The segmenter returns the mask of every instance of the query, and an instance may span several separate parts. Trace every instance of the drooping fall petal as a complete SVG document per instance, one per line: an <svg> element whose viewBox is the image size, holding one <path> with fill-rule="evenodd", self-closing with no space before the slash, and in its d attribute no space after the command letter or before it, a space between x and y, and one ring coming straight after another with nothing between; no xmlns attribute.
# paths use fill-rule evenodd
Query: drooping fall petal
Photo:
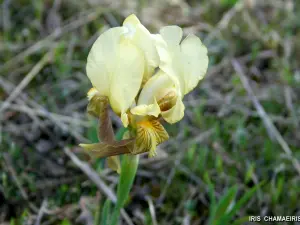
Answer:
<svg viewBox="0 0 300 225"><path fill-rule="evenodd" d="M164 128L158 120L144 120L146 121L142 121L138 122L137 127L136 141L135 144L134 149L132 153L135 154L139 154L145 152L149 152L149 157L152 157L156 155L156 147L161 143L169 139L169 135L168 134Z"/></svg>

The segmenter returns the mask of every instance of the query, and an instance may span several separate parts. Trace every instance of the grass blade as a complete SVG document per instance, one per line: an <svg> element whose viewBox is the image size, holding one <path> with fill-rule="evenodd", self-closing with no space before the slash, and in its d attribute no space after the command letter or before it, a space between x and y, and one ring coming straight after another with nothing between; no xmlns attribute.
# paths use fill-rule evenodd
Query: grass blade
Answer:
<svg viewBox="0 0 300 225"><path fill-rule="evenodd" d="M104 205L101 216L101 223L98 225L109 225L110 220L109 222L111 207L111 201L108 199L107 199L104 204Z"/></svg>
<svg viewBox="0 0 300 225"><path fill-rule="evenodd" d="M254 195L257 190L263 183L260 184L252 188L246 193L244 195L233 207L227 215L222 218L222 224L227 224L234 216L238 210L248 202L250 198Z"/></svg>
<svg viewBox="0 0 300 225"><path fill-rule="evenodd" d="M237 186L232 186L221 199L219 202L219 204L217 206L215 217L216 221L217 220L223 216L224 215L225 215L230 205L235 198L237 193Z"/></svg>

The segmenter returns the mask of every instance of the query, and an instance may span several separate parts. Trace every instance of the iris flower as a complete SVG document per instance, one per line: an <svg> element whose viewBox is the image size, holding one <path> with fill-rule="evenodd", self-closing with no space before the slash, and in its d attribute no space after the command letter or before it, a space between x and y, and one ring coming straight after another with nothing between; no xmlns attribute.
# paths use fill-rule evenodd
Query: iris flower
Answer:
<svg viewBox="0 0 300 225"><path fill-rule="evenodd" d="M189 35L182 40L183 33L181 28L177 26L167 26L162 28L158 34L152 34L143 26L135 15L131 15L125 19L122 27L112 28L101 34L92 47L88 56L86 70L93 87L88 93L89 104L88 111L102 120L102 125L109 117L105 110L109 104L114 112L119 116L124 126L128 127L130 139L115 142L112 138L106 138L104 133L100 144L81 144L90 154L100 157L109 157L121 154L136 154L148 152L150 157L156 156L156 146L170 138L162 125L163 121L172 124L181 120L184 115L183 97L195 88L201 79L205 76L208 65L207 49L196 35Z"/></svg>

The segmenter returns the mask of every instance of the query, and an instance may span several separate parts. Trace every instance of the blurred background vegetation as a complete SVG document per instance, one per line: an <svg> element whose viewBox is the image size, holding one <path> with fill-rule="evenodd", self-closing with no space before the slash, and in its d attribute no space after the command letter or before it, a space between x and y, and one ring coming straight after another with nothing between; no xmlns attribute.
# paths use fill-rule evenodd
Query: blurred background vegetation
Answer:
<svg viewBox="0 0 300 225"><path fill-rule="evenodd" d="M150 31L156 33L162 25L175 24L183 27L185 35L192 33L197 34L208 48L210 63L207 76L195 90L185 98L185 118L175 125L165 125L171 137L169 141L159 146L157 158L142 157L132 191L126 204L123 224L179 224L188 225L207 224L211 225L240 224L265 224L264 222L248 223L248 215L281 215L300 216L300 133L299 129L300 101L300 1L296 0L128 0L111 1L107 0L44 0L1 0L0 29L0 224L64 224L104 224L105 211L109 210L109 203L103 204L107 198L113 199L118 181L118 175L106 167L104 160L90 159L78 146L79 142L97 142L97 121L86 115L86 93L91 85L85 74L86 59L90 48L100 33L111 27L120 25L126 16L134 12ZM94 170L99 174L96 181L86 175ZM120 121L113 116L113 124L116 131L120 128ZM79 166L85 162L90 166L86 172ZM298 224L293 222L272 223L267 224ZM100 180L102 185L96 185Z"/></svg>

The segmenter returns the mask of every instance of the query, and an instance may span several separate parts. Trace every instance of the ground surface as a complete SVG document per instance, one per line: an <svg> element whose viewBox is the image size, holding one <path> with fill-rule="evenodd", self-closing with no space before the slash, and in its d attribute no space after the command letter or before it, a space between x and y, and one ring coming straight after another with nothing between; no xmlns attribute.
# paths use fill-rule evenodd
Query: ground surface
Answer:
<svg viewBox="0 0 300 225"><path fill-rule="evenodd" d="M210 65L207 76L195 90L185 98L186 111L184 119L179 124L166 126L172 139L160 146L158 157L151 159L142 157L135 183L126 207L126 212L134 224L217 224L218 219L232 208L237 207L233 220L250 215L279 215L300 216L300 166L300 134L299 130L300 100L300 2L295 0L237 1L232 0L188 1L116 1L110 4L104 1L48 1L4 0L1 4L0 47L0 125L1 130L0 159L0 223L8 224L93 224L107 196L72 161L64 150L69 149L83 162L87 162L98 173L109 189L115 191L119 176L107 168L103 160L91 160L77 147L80 142L97 141L96 127L98 123L86 114L86 93L91 86L85 74L85 63L90 47L99 34L110 27L119 25L127 15L134 12L152 32L157 32L162 25L176 24L184 28L184 34L193 33L200 37L209 50ZM239 208L236 202L246 196L250 197ZM120 120L113 118L116 131L120 126ZM295 224L289 222L273 223L268 224ZM238 220L235 224L248 224ZM216 205L211 196L216 196Z"/></svg>

